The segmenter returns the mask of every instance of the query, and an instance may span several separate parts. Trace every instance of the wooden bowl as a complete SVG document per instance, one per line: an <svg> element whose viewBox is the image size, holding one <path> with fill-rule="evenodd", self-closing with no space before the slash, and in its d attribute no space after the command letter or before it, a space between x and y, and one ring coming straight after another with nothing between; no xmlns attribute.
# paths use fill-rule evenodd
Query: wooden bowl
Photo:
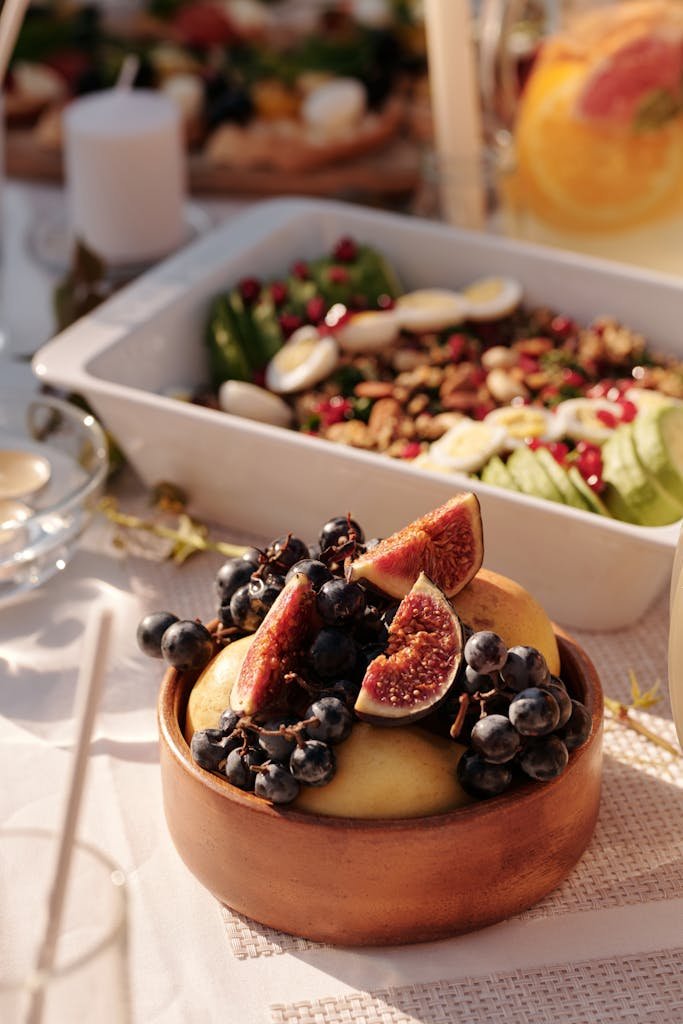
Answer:
<svg viewBox="0 0 683 1024"><path fill-rule="evenodd" d="M548 783L529 782L504 795L441 814L420 818L373 821L319 816L275 807L199 768L191 758L182 728L193 677L168 670L159 695L160 759L165 814L173 842L189 869L219 900L240 913L279 930L322 942L350 946L399 944L433 940L488 925L525 910L550 892L566 877L587 846L597 819L601 786L603 697L598 675L586 653L566 634L556 629L562 664L562 677L574 696L586 703L592 717L592 731L585 744L573 753L563 775Z"/></svg>

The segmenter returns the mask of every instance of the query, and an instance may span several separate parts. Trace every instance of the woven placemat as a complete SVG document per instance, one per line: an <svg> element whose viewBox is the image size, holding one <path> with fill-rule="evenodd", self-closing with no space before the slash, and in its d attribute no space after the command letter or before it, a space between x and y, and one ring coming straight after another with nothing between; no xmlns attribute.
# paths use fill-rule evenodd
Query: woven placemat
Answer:
<svg viewBox="0 0 683 1024"><path fill-rule="evenodd" d="M271 1024L447 1024L679 1024L683 1019L683 948L641 955L597 960L488 975L456 981L438 981L309 1002L271 1005Z"/></svg>

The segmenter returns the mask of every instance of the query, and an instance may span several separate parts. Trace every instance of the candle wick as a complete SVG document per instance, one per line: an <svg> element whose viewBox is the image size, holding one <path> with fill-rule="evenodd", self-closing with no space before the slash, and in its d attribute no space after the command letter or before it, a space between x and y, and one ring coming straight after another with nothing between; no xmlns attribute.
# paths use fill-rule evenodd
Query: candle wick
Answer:
<svg viewBox="0 0 683 1024"><path fill-rule="evenodd" d="M124 58L116 83L116 89L131 89L138 72L140 65L140 60L138 56L133 54L129 54Z"/></svg>

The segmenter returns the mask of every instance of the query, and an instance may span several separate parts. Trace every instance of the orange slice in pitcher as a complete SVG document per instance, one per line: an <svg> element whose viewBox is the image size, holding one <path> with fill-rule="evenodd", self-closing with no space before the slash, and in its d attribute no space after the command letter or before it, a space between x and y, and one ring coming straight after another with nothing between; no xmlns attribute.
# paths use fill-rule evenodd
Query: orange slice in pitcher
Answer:
<svg viewBox="0 0 683 1024"><path fill-rule="evenodd" d="M636 132L622 121L591 121L577 115L578 102L586 83L586 64L579 60L565 59L538 64L523 96L516 131L518 172L516 187L524 205L542 219L563 228L601 232L637 225L665 214L683 192L683 119L674 117L655 130Z"/></svg>

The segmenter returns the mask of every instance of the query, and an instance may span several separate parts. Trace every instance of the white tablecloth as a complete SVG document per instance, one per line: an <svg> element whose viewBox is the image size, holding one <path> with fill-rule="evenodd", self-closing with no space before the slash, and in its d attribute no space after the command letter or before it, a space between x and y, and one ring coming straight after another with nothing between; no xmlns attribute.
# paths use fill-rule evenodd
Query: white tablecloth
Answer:
<svg viewBox="0 0 683 1024"><path fill-rule="evenodd" d="M211 577L221 559L203 555L182 568L144 561L115 549L109 524L100 520L91 527L66 571L0 615L0 825L58 825L70 762L73 696L84 626L93 604L107 601L116 613L115 638L92 753L80 834L108 852L126 872L130 896L130 970L135 1024L223 1021L248 1024L390 1024L494 1021L503 1024L679 1024L683 1019L683 848L683 773L680 760L615 724L606 731L605 798L595 839L568 881L542 904L520 917L474 934L423 946L357 951L326 948L272 932L221 908L183 866L169 838L163 817L157 757L155 707L160 666L137 652L134 627L146 611L169 606L179 615L212 615ZM38 205L60 203L58 191L14 185L7 190L6 260L10 354L30 353L51 333L50 276L29 261L22 239ZM629 667L648 687L658 677L665 688L667 602L664 594L639 628L617 635L580 634L596 663L608 694L627 698ZM0 390L33 387L28 368L1 356ZM666 698L646 719L658 732L675 741ZM138 508L144 496L132 478L119 485L124 503ZM218 216L230 213L230 204L217 205Z"/></svg>

